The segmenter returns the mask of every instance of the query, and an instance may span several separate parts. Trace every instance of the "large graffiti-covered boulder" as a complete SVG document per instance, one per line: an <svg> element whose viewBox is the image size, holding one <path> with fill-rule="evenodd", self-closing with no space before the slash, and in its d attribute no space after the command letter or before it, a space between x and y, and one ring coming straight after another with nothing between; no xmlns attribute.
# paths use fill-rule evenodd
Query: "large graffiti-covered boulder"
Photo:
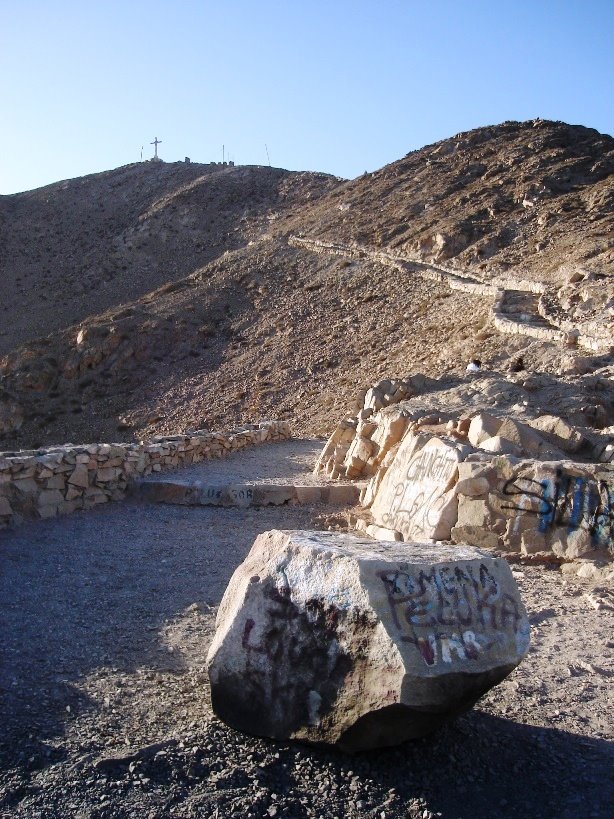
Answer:
<svg viewBox="0 0 614 819"><path fill-rule="evenodd" d="M467 708L514 669L529 649L528 620L508 564L474 547L376 541L328 532L272 531L259 535L244 563L235 571L222 601L208 661L213 711L227 724L248 734L335 745L348 752L391 745L425 734Z"/></svg>

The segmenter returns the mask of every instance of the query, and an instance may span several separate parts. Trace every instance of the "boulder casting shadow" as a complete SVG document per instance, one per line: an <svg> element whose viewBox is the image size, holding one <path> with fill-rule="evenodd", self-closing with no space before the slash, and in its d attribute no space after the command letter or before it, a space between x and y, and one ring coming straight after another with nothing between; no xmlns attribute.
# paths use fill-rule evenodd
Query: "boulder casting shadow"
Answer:
<svg viewBox="0 0 614 819"><path fill-rule="evenodd" d="M467 709L515 668L529 649L529 624L508 563L471 547L440 544L395 544L321 532L271 532L260 534L243 564L236 570L220 605L216 632L208 657L213 712L228 724L246 733L278 739L296 739L311 743L332 745L351 752L392 745L427 734Z"/></svg>

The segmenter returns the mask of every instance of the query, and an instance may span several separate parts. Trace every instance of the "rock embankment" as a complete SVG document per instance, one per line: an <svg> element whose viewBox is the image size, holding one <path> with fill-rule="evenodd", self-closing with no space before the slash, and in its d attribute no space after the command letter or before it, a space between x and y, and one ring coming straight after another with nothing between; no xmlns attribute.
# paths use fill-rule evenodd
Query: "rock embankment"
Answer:
<svg viewBox="0 0 614 819"><path fill-rule="evenodd" d="M484 411L477 406L443 412L433 396L438 381L416 376L402 380L388 379L366 392L355 417L341 422L323 449L316 468L334 479L370 479L360 498L364 508L369 510L373 520L361 523L372 536L400 540L448 540L495 549L505 553L557 561L592 560L597 570L614 559L614 444L611 427L598 434L585 428L581 431L562 418L545 412L519 420L520 403L507 410ZM410 397L421 391L428 395L421 401Z"/></svg>

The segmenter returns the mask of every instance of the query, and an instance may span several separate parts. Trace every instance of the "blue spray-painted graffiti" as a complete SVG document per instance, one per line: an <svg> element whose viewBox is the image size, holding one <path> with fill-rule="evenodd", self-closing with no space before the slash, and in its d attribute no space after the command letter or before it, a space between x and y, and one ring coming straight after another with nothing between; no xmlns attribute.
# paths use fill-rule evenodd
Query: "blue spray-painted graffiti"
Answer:
<svg viewBox="0 0 614 819"><path fill-rule="evenodd" d="M502 505L502 509L510 509L537 515L539 520L538 529L543 534L556 527L567 527L569 532L583 528L588 530L596 546L610 548L614 546L614 487L603 480L593 480L580 476L568 474L558 468L553 479L546 478L539 480L521 477L510 478L504 485L503 494L508 497L522 496L539 501L536 509L521 503Z"/></svg>

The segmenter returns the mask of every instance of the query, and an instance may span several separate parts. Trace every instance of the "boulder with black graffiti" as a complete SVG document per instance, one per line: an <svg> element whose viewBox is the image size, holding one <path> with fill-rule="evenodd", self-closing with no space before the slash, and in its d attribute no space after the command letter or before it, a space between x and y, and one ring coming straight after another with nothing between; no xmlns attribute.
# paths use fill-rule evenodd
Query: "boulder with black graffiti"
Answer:
<svg viewBox="0 0 614 819"><path fill-rule="evenodd" d="M236 570L222 600L208 660L213 711L230 726L248 734L332 745L351 752L393 745L429 733L472 706L488 690L504 679L521 661L529 649L529 623L514 579L506 561L471 546L377 541L328 532L274 530L258 536L246 560Z"/></svg>

